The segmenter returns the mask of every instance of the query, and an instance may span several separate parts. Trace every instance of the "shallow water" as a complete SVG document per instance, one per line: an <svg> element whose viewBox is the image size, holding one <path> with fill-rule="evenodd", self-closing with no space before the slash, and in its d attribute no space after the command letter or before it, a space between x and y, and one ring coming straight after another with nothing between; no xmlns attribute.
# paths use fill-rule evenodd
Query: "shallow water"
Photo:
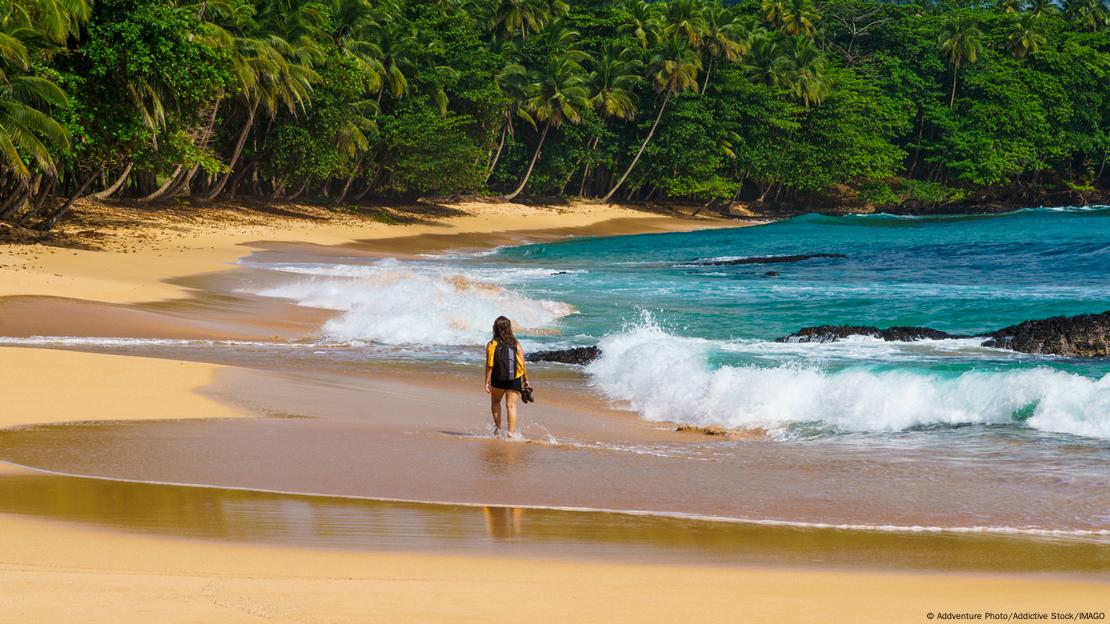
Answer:
<svg viewBox="0 0 1110 624"><path fill-rule="evenodd" d="M621 514L491 506L432 505L125 482L35 473L0 475L0 513L57 520L144 533L215 540L346 549L424 551L455 553L610 559L673 563L705 563L727 565L789 565L1009 572L1110 572L1110 548L1104 542L1049 538L1023 539L1007 536L943 534L892 534L830 529L812 529Z"/></svg>

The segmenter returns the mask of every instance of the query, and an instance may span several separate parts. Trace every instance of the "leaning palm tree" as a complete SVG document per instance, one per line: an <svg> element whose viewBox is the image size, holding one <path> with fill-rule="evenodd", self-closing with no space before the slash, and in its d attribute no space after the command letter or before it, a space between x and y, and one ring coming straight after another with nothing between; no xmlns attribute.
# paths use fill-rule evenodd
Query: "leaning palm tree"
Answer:
<svg viewBox="0 0 1110 624"><path fill-rule="evenodd" d="M713 69L721 59L730 62L736 62L748 49L747 33L743 23L735 12L718 4L707 4L703 10L704 33L701 44L704 57L709 59L706 69L701 91L702 95L706 92Z"/></svg>
<svg viewBox="0 0 1110 624"><path fill-rule="evenodd" d="M551 128L560 126L564 120L575 124L581 121L581 113L589 104L589 93L583 68L571 58L561 56L553 59L536 75L536 80L528 87L528 98L525 102L525 106L537 121L545 122L532 159L520 183L505 199L510 200L519 195L525 188L540 154L545 140Z"/></svg>
<svg viewBox="0 0 1110 624"><path fill-rule="evenodd" d="M1046 37L1038 32L1036 27L1037 19L1037 13L1024 13L1015 24L1009 38L1010 50L1015 58L1025 58L1029 53L1036 52L1046 41Z"/></svg>
<svg viewBox="0 0 1110 624"><path fill-rule="evenodd" d="M649 73L656 91L664 94L658 113L649 131L629 166L602 200L607 202L617 192L635 167L656 130L668 103L673 95L678 92L697 89L698 85L697 79L701 64L700 56L681 33L672 31L652 58L649 67Z"/></svg>
<svg viewBox="0 0 1110 624"><path fill-rule="evenodd" d="M521 118L534 128L537 124L523 104L527 98L528 74L524 67L517 62L517 48L511 41L507 40L498 44L495 40L494 44L505 63L495 78L502 96L498 104L500 112L500 140L487 168L486 179L487 183L495 170L507 139L515 136L514 119Z"/></svg>
<svg viewBox="0 0 1110 624"><path fill-rule="evenodd" d="M610 42L593 62L588 81L592 95L590 102L601 117L606 120L611 118L632 119L637 111L636 88L641 81L642 64L636 57L635 49L624 47L615 42ZM589 144L590 157L586 159L579 194L584 194L591 167L591 159L601 140L600 132Z"/></svg>
<svg viewBox="0 0 1110 624"><path fill-rule="evenodd" d="M982 34L977 25L974 21L965 16L957 15L945 24L940 34L938 43L941 51L953 67L952 76L952 82L949 107L953 108L959 71L962 65L966 63L971 64L976 62L982 49Z"/></svg>
<svg viewBox="0 0 1110 624"><path fill-rule="evenodd" d="M50 115L51 108L64 108L68 103L64 93L57 85L43 78L31 76L8 77L0 69L0 165L20 179L25 180L30 177L29 162L54 177L57 173L52 150L67 150L69 146L69 135L64 126Z"/></svg>
<svg viewBox="0 0 1110 624"><path fill-rule="evenodd" d="M238 162L260 109L271 118L282 108L292 112L304 107L308 101L312 83L319 81L319 76L310 68L292 60L295 56L292 46L276 35L260 37L237 37L234 56L234 71L242 93L244 120L225 173L217 181L201 198L202 202L210 202L222 193Z"/></svg>
<svg viewBox="0 0 1110 624"><path fill-rule="evenodd" d="M1025 4L1025 0L999 0L996 4L997 8L1003 12L1012 14L1021 13Z"/></svg>

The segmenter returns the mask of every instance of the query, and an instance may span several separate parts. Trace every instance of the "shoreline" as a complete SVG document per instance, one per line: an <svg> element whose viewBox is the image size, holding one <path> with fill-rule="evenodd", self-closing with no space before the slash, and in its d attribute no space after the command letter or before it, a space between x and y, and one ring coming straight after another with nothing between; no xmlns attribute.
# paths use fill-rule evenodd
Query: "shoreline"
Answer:
<svg viewBox="0 0 1110 624"><path fill-rule="evenodd" d="M460 617L501 623L532 616L542 621L575 622L598 618L620 603L622 620L640 622L822 619L831 622L917 621L936 608L983 611L999 605L1028 610L1098 608L1107 585L1102 540L1002 534L862 531L714 522L656 515L610 514L613 527L646 524L660 532L627 533L627 527L597 541L581 538L569 517L588 526L607 512L531 508L523 511L523 534L514 534L515 513L485 515L485 508L506 509L503 505L389 503L296 493L292 496L218 486L173 486L104 478L43 475L34 467L30 485L10 490L15 501L0 509L1 605L21 619L143 622L152 611L193 622L298 621L323 615L337 621L422 621ZM235 423L253 444L267 439L254 434L256 424L331 426L301 411L305 405L335 411L337 441L371 404L394 391L415 408L417 422L396 430L406 415L381 404L385 421L370 426L383 441L464 449L494 470L514 472L513 458L485 451L541 450L545 447L480 439L471 446L441 432L468 433L443 416L444 408L421 410L436 394L456 412L469 403L450 403L466 388L461 377L418 384L362 366L313 375L249 362L220 363L167 351L161 355L0 346L0 360L20 369L21 377L0 377L9 406L0 422L5 437L52 430L50 415L84 409L80 443L70 447L83 460L113 462L118 452L93 443L115 427L159 430L164 443L186 441L172 427L202 425L193 435ZM263 308L203 291L207 285L215 290L243 268L220 259L233 252L259 252L223 237L220 249L187 248L163 263L158 253L88 252L33 269L27 284L55 268L73 272L32 285L51 295L74 283L78 292L96 293L112 270L123 269L106 293L109 328L115 310L138 311L169 327L185 318L214 319L205 331L234 327L240 316L262 315L264 324L294 311L290 303ZM951 568L939 562L921 567L910 562L933 556L941 543L966 554L965 545L1007 544L1013 561L1029 561L1035 552L1055 552L1061 543L1090 549L1094 567L1057 573L1038 568L993 569L990 563ZM573 406L553 404L552 392L540 409L564 430L587 439L688 440L687 434L657 430L654 423L599 413L591 398ZM364 550L325 541L357 532L346 520L392 504L426 515L423 522L405 522ZM461 521L479 536L471 547L438 546L426 551L396 547L432 537L427 528ZM708 532L699 546L718 558L681 558L683 545L697 526ZM880 565L840 560L840 567L821 562L840 552L891 556ZM316 439L326 428L293 437L299 447L311 443L344 466L326 439ZM195 529L212 527L206 509L228 524L229 539L214 541ZM202 420L136 423L131 415L164 416L167 407ZM43 320L57 302L36 301L24 318L28 331ZM142 513L164 514L165 528L148 533L127 506ZM210 455L185 452L194 467L226 472ZM150 282L154 273L192 266L194 257L201 270L164 277L174 283ZM154 445L122 452L164 460L165 449ZM289 328L307 327L321 316L300 310ZM89 478L51 495L38 485ZM22 470L0 461L0 478L23 479ZM297 467L304 455L286 452L268 455ZM371 253L359 244L333 243L344 253ZM648 549L642 558L626 558L626 543ZM286 519L266 530L267 509ZM277 536L270 543L249 541L267 530ZM853 548L836 541L841 534L862 540ZM340 237L339 226L322 234L327 244ZM428 225L431 241L443 240L439 226ZM128 271L132 260L151 262L141 271ZM346 466L356 480L374 472ZM326 542L296 541L308 531ZM422 472L410 451L407 471ZM38 416L19 424L32 404ZM86 256L98 253L104 258L85 265ZM10 335L0 310L0 334ZM535 552L520 540L539 540ZM494 486L507 477L489 472ZM305 242L283 243L286 253ZM544 544L567 544L565 553ZM192 372L174 376L166 367ZM6 293L22 287L5 282ZM150 487L164 493L152 500Z"/></svg>
<svg viewBox="0 0 1110 624"><path fill-rule="evenodd" d="M641 517L750 527L773 528L906 535L980 535L1038 539L1096 539L1093 543L1102 545L1101 537L1110 536L1110 529L1092 530L1069 530L990 526L949 527L842 524L713 516L694 513L612 508L510 504L510 508L543 512L559 512ZM318 499L331 499L372 503L393 503L434 507L460 507L476 509L507 506L501 503L412 499L294 491L224 485L143 480L57 471L0 459L0 465L50 476L138 485L147 485L272 495L295 498ZM1110 571L1109 563L1105 571Z"/></svg>

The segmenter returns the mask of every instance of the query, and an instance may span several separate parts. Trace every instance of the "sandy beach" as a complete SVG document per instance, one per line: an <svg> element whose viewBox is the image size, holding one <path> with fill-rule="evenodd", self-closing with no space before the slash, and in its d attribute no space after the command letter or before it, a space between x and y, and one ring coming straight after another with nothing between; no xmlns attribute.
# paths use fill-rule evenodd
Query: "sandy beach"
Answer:
<svg viewBox="0 0 1110 624"><path fill-rule="evenodd" d="M805 539L873 554L839 559L815 547L754 550L744 541L775 541L774 533L704 539L694 553L724 541L735 560L665 556L688 527L674 523L608 534L601 555L587 556L594 543L574 537L566 515L541 515L547 532L512 532L522 512L483 511L489 540L430 540L482 519L480 504L569 507L621 445L665 445L699 438L649 423L576 391L582 383L575 373L553 368L546 402L527 415L522 430L536 443L516 444L476 438L472 415L484 401L465 366L384 367L372 362L342 363L325 370L300 358L297 343L336 313L240 294L235 287L258 276L235 262L245 257L401 257L451 249L476 249L569 237L665 232L744 225L735 221L693 219L594 204L553 207L469 203L429 208L426 214L333 216L311 208L291 208L276 214L241 207L217 208L211 217L92 205L84 208L70 234L86 219L113 217L119 224L90 248L0 245L0 337L63 336L250 342L230 356L206 347L108 348L85 342L0 346L0 461L0 480L27 489L0 504L0 621L167 622L547 621L666 622L677 621L922 622L932 613L1106 611L1109 556L1105 541L1064 549L1046 541L886 541L812 533ZM64 473L138 481L335 495L475 504L453 516L420 506L430 529L408 542L394 535L357 547L333 540L369 511L335 503L325 524L296 497L206 499L166 484L157 496L35 471L17 464ZM638 509L664 496L615 479L580 507ZM824 503L766 497L767 512L803 520ZM126 501L158 502L157 530L128 516ZM690 468L671 473L717 491L732 486ZM261 541L251 530L271 509L286 522ZM692 498L679 502L708 516L743 511ZM577 466L565 488L548 486L552 465ZM794 458L753 453L749 475ZM835 521L850 525L876 511L859 505ZM204 509L216 509L231 529L215 535ZM843 465L844 473L884 475L892 468ZM629 453L627 474L651 475L638 456ZM894 493L867 497L879 509L898 505ZM830 499L841 481L834 466L824 475ZM581 547L551 550L552 535ZM56 487L58 494L36 499L29 493ZM382 452L368 452L362 440L377 440ZM638 548L652 534L653 549Z"/></svg>

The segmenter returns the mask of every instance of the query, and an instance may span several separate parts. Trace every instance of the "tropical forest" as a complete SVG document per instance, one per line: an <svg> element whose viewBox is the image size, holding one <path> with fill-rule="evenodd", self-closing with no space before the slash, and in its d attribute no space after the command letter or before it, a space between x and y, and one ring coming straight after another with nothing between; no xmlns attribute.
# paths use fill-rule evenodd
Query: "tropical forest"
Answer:
<svg viewBox="0 0 1110 624"><path fill-rule="evenodd" d="M676 202L725 211L735 204L774 207L868 206L937 209L947 206L1085 203L1105 196L1110 182L1110 8L1105 0L922 0L907 2L864 0L621 1L567 0L0 0L0 220L46 231L62 220L78 198L198 206L234 200L300 202L339 207L431 197L481 196L517 201L567 198L619 202Z"/></svg>

